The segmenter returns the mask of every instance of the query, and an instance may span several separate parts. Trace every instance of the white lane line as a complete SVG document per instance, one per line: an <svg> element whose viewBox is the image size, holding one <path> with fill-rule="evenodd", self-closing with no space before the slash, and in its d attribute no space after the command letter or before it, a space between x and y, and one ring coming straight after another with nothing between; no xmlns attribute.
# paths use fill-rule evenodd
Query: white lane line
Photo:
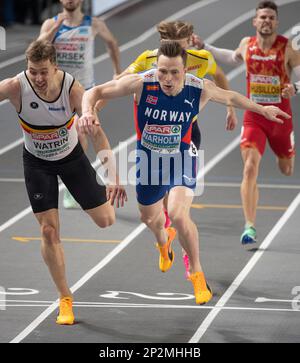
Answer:
<svg viewBox="0 0 300 363"><path fill-rule="evenodd" d="M23 144L23 137L11 143L0 149L0 156L13 149L18 146Z"/></svg>
<svg viewBox="0 0 300 363"><path fill-rule="evenodd" d="M29 206L10 219L0 226L0 233L2 232L16 223L26 216L32 212L32 210L31 206Z"/></svg>
<svg viewBox="0 0 300 363"><path fill-rule="evenodd" d="M259 250L255 252L253 256L246 265L233 282L219 300L215 306L205 319L201 324L195 333L192 337L189 342L192 343L198 343L219 313L242 283L246 278L251 271L262 256L265 251L270 245L274 239L278 234L293 214L300 204L300 192L290 205L289 207L270 232L260 246Z"/></svg>
<svg viewBox="0 0 300 363"><path fill-rule="evenodd" d="M300 185L292 185L286 184L288 185L276 184L258 184L258 187L262 189L281 189L294 190L298 190L300 189ZM231 188L240 188L241 184L242 183L227 183L207 182L206 180L205 185L205 187L212 187ZM1 182L1 178L0 180Z"/></svg>
<svg viewBox="0 0 300 363"><path fill-rule="evenodd" d="M17 56L10 59L6 61L0 63L0 69L2 69L9 66L22 61L25 60L25 54L23 54L18 56Z"/></svg>
<svg viewBox="0 0 300 363"><path fill-rule="evenodd" d="M192 12L216 2L221 0L206 0L204 1L200 1L172 15L169 19L174 19L179 18ZM127 50L143 42L151 36L157 32L156 27L152 27L140 36L131 41L128 42L121 46L120 47L120 52ZM10 151L10 150L19 145L23 143L23 138L21 138L0 149L0 156L6 152ZM109 58L108 52L99 56L94 59L93 64L95 65ZM8 103L8 100L3 100L5 101L0 102L0 106ZM23 56L18 57L14 58L14 62L20 61L19 57L25 57ZM0 70L1 68L1 62L0 64Z"/></svg>
<svg viewBox="0 0 300 363"><path fill-rule="evenodd" d="M273 302L283 302L294 303L292 302L296 303L300 302L300 300L294 299L290 300L280 299L271 299L263 297L258 297L255 301L256 303Z"/></svg>
<svg viewBox="0 0 300 363"><path fill-rule="evenodd" d="M23 178L0 178L0 182L5 183L24 183L25 179Z"/></svg>
<svg viewBox="0 0 300 363"><path fill-rule="evenodd" d="M73 305L74 309L79 308L139 308L162 309L169 309L206 310L210 310L214 309L214 306L204 305L189 305L155 304L122 303L97 302L74 302ZM299 309L275 308L265 308L243 307L237 307L234 306L230 307L223 307L219 309L226 311L243 311L266 312L290 312L299 313L300 311ZM8 303L4 306L7 308L12 307L48 307L51 302L45 301L39 301L31 303L30 301L24 301L24 303L21 303L16 300L9 302L4 300L2 301Z"/></svg>

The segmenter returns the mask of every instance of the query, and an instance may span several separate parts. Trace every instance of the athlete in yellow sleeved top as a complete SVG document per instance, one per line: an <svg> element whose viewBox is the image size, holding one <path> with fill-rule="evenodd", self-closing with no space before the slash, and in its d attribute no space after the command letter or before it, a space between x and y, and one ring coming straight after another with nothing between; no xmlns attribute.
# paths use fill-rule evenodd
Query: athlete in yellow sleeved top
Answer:
<svg viewBox="0 0 300 363"><path fill-rule="evenodd" d="M186 50L188 55L186 64L187 72L201 78L208 74L212 76L217 86L224 89L229 89L229 84L222 70L217 65L212 54L208 51L203 49L199 50L187 48L196 44L197 37L194 33L193 25L185 22L179 21L168 22L164 21L158 24L157 29L160 34L161 41L168 40L176 40ZM156 67L158 49L153 50L147 50L138 56L134 62L128 66L126 70L116 78L121 78L123 75L142 72ZM191 140L197 149L200 149L201 135L196 116L193 121ZM233 130L237 123L236 113L232 107L228 107L226 126L226 130ZM189 279L189 257L183 249L183 260L186 272L186 278ZM165 207L166 222L165 228L169 227L171 223ZM167 202L167 198L165 198L164 203L166 207Z"/></svg>

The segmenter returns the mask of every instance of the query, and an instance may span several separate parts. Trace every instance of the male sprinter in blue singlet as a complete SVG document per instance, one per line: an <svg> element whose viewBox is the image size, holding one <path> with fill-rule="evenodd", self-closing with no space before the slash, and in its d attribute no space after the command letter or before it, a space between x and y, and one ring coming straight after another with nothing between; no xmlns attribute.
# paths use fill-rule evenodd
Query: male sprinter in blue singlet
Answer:
<svg viewBox="0 0 300 363"><path fill-rule="evenodd" d="M212 298L212 293L206 282L199 260L199 242L198 231L190 216L190 212L196 180L194 159L193 152L190 148L192 121L199 111L210 99L227 105L251 110L260 114L273 121L282 122L277 116L290 117L275 106L264 107L256 104L238 93L218 88L214 83L208 80L203 80L185 72L186 53L177 42L167 41L161 44L157 56L157 69L153 69L141 74L134 74L94 87L83 95L82 116L79 122L79 129L83 132L89 133L89 127L95 123L97 119L94 107L98 99L109 99L135 93L137 144L138 154L137 197L142 220L151 230L157 239L160 252L159 266L161 271L165 272L173 265L174 255L171 244L175 237L177 229L180 243L189 256L191 268L190 280L193 284L196 303L201 304L207 303ZM169 192L168 207L168 212L175 228L164 229L165 219L163 208L163 198ZM162 166L153 169L150 160L162 158ZM170 160L170 154L174 159L174 164L170 163L170 168L163 168L165 158ZM161 176L164 182L170 177L168 183L153 183L153 178L157 180L157 176ZM144 177L149 173L149 178Z"/></svg>
<svg viewBox="0 0 300 363"><path fill-rule="evenodd" d="M59 176L72 193L79 204L99 227L104 228L114 223L115 213L112 205L115 198L123 204L126 194L123 187L117 185L106 188L98 184L95 172L78 141L78 136L75 124L75 113L81 115L81 102L84 89L71 75L58 69L56 62L56 54L55 47L50 42L34 41L26 51L27 69L14 77L0 82L0 101L8 99L16 109L24 137L23 161L26 186L32 209L40 225L42 241L41 248L43 257L58 291L60 298L60 305L57 323L70 325L74 323L74 315L72 309L72 294L67 284L63 249L60 239L60 224L58 210L58 182L57 177ZM97 154L104 149L111 151L107 138L98 122L95 122L90 136Z"/></svg>
<svg viewBox="0 0 300 363"><path fill-rule="evenodd" d="M53 42L56 48L57 56L57 63L60 68L74 76L83 86L87 90L95 85L93 61L94 57L94 43L96 35L100 36L105 43L111 58L115 76L121 72L119 52L117 41L102 20L96 17L84 15L81 9L83 0L60 0L63 7L63 12L52 18L46 20L42 25L39 40L47 40ZM64 196L64 204L65 208L75 208L78 206L70 194L66 189ZM88 140L84 135L80 135L80 141L85 152L88 148Z"/></svg>

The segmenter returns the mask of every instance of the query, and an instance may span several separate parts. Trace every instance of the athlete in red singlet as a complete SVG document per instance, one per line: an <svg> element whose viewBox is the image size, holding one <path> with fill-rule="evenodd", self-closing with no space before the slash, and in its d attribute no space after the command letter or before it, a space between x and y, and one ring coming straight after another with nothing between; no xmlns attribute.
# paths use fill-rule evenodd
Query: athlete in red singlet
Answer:
<svg viewBox="0 0 300 363"><path fill-rule="evenodd" d="M289 98L283 98L281 94L284 85L290 83L285 64L285 60L286 48L288 44L288 39L278 34L274 42L269 50L264 51L260 48L257 36L249 38L246 52L247 86L247 94L249 98L257 103L264 105L268 104L276 105L289 114L292 115L291 107ZM241 138L241 148L255 147L262 156L268 139L270 146L279 159L291 159L295 154L292 118L288 120L283 124L272 124L263 117L258 116L250 111L246 111L244 115L244 126Z"/></svg>
<svg viewBox="0 0 300 363"><path fill-rule="evenodd" d="M252 24L256 30L256 36L243 38L237 50L220 49L204 43L199 37L197 38L198 48L203 47L212 53L217 61L223 62L233 65L238 65L244 61L246 64L248 97L259 104L266 105L275 105L291 115L291 108L289 98L300 92L300 52L292 47L291 42L286 38L277 34L278 22L278 7L273 1L261 1L256 8L256 14ZM256 242L256 231L255 226L258 197L257 179L259 171L259 166L267 141L277 157L278 165L283 174L289 176L293 174L295 149L292 119L285 120L283 124L269 123L262 117L246 110L244 118L244 125L241 137L241 152L244 163L243 180L241 186L241 195L246 225L241 238L242 244L247 245ZM297 81L294 85L290 83L290 75L293 70Z"/></svg>

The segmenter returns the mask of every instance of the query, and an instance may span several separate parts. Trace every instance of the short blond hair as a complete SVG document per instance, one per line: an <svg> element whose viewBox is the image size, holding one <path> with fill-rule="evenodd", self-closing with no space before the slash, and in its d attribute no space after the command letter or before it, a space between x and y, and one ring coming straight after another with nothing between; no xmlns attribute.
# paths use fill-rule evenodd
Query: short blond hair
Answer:
<svg viewBox="0 0 300 363"><path fill-rule="evenodd" d="M194 30L193 25L189 23L180 21L173 21L169 22L165 21L161 21L157 26L157 30L160 34L161 39L164 40L179 40L190 37L193 34Z"/></svg>
<svg viewBox="0 0 300 363"><path fill-rule="evenodd" d="M36 40L31 43L27 49L25 53L27 61L30 61L34 63L38 63L42 61L50 60L51 64L56 64L56 51L55 47L52 43L48 41Z"/></svg>

